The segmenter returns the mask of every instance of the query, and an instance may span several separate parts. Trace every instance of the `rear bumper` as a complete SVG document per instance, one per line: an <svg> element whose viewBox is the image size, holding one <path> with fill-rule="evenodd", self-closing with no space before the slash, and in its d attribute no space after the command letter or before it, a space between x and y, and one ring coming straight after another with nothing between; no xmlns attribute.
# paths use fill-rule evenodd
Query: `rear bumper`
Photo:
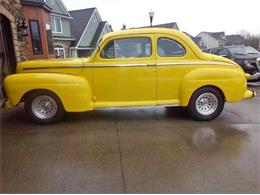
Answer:
<svg viewBox="0 0 260 195"><path fill-rule="evenodd" d="M246 80L251 81L259 80L260 78L260 72L258 72L252 75Z"/></svg>
<svg viewBox="0 0 260 195"><path fill-rule="evenodd" d="M252 90L247 90L244 95L244 99L250 99L256 97L256 92Z"/></svg>

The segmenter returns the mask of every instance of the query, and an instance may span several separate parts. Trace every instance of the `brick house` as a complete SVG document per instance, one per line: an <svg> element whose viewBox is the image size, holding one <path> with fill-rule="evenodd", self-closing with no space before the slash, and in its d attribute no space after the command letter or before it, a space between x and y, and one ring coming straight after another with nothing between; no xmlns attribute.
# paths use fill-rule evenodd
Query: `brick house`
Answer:
<svg viewBox="0 0 260 195"><path fill-rule="evenodd" d="M1 0L0 3L0 60L0 88L1 86L0 93L0 102L4 95L2 91L3 80L5 76L10 74L15 73L17 63L28 59L28 53L26 40L23 38L18 38L18 34L17 27L19 17L22 17L22 6L19 0Z"/></svg>
<svg viewBox="0 0 260 195"><path fill-rule="evenodd" d="M46 5L44 0L1 0L0 3L0 101L4 98L4 93L2 89L3 83L4 78L8 75L15 73L16 69L17 63L27 60L50 58L54 58L54 53L50 20L50 16L51 8ZM26 33L17 26L22 23Z"/></svg>
<svg viewBox="0 0 260 195"><path fill-rule="evenodd" d="M22 8L22 13L28 25L29 29L29 35L26 39L28 44L28 52L29 54L28 59L31 60L44 59L53 58L55 57L54 52L52 35L51 26L51 21L50 14L52 10L47 4L45 4L44 0L21 0Z"/></svg>

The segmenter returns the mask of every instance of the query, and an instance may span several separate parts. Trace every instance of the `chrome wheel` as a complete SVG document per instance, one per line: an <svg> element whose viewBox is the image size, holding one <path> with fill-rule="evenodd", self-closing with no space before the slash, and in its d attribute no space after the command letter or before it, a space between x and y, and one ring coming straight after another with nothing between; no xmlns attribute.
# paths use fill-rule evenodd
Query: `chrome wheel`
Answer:
<svg viewBox="0 0 260 195"><path fill-rule="evenodd" d="M196 101L196 109L200 114L205 116L213 114L217 109L218 107L218 100L217 98L214 94L210 93L204 93L199 96Z"/></svg>
<svg viewBox="0 0 260 195"><path fill-rule="evenodd" d="M50 97L51 96L42 95L37 97L32 101L31 108L34 115L40 119L47 120L52 118L56 115L58 108L57 102L56 102L54 98Z"/></svg>

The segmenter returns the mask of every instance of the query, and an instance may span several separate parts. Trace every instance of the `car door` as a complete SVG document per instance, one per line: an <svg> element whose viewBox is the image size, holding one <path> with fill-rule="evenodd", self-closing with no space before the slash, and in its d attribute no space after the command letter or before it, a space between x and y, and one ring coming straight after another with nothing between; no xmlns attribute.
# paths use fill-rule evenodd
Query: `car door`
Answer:
<svg viewBox="0 0 260 195"><path fill-rule="evenodd" d="M157 60L157 104L160 105L175 104L179 104L180 86L185 76L194 66L190 66L188 65L192 60L196 60L197 57L187 44L179 37L167 34L156 34L157 50L156 54Z"/></svg>
<svg viewBox="0 0 260 195"><path fill-rule="evenodd" d="M156 105L156 81L155 48L153 42L154 38L154 34L141 34L143 35L121 36L103 42L100 48L100 50L95 57L93 64L94 94L96 107L133 106Z"/></svg>

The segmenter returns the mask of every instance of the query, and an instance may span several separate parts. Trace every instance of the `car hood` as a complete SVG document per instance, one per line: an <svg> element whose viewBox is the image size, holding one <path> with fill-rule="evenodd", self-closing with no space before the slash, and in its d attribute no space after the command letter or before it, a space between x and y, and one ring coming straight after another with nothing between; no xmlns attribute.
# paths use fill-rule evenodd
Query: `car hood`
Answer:
<svg viewBox="0 0 260 195"><path fill-rule="evenodd" d="M246 55L232 55L232 58L238 60L257 60L255 59L260 58L260 54L250 54Z"/></svg>
<svg viewBox="0 0 260 195"><path fill-rule="evenodd" d="M84 69L83 61L80 59L50 59L46 60L38 60L26 61L18 64L17 69L17 73L22 73L27 72L25 73L32 72L51 72L60 73L58 72L73 74L77 74L82 71L83 67Z"/></svg>

